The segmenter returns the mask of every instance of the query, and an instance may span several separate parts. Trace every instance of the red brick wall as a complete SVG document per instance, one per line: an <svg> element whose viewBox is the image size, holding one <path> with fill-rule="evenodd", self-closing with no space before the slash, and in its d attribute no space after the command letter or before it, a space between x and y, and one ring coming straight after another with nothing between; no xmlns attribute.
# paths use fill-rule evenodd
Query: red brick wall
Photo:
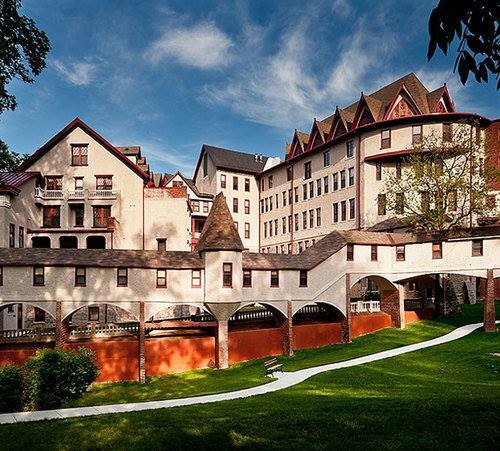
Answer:
<svg viewBox="0 0 500 451"><path fill-rule="evenodd" d="M298 349L315 348L341 342L341 323L322 323L320 324L316 323L314 324L296 325L293 327L294 335L294 349Z"/></svg>
<svg viewBox="0 0 500 451"><path fill-rule="evenodd" d="M263 357L283 354L283 328L268 328L266 329L245 330L229 332L229 364Z"/></svg>
<svg viewBox="0 0 500 451"><path fill-rule="evenodd" d="M391 327L391 318L389 314L384 313L380 313L361 315L352 315L352 336L355 337L373 332L382 329L386 328Z"/></svg>
<svg viewBox="0 0 500 451"><path fill-rule="evenodd" d="M486 279L480 279L480 285L479 289L480 293L479 292L479 297L483 299L486 297ZM495 299L500 299L500 278L495 278L494 281L495 295Z"/></svg>
<svg viewBox="0 0 500 451"><path fill-rule="evenodd" d="M213 367L214 363L215 349L215 341L214 337L195 337L191 338L171 337L153 338L146 340L146 376L154 376L208 367Z"/></svg>

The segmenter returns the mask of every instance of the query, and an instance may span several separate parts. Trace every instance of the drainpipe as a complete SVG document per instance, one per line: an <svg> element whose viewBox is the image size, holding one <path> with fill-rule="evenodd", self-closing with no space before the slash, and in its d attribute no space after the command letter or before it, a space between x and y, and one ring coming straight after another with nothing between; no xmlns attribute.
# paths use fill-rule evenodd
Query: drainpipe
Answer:
<svg viewBox="0 0 500 451"><path fill-rule="evenodd" d="M356 186L357 194L356 192L357 215L356 227L358 230L361 229L361 216L362 212L361 203L361 133L358 137L357 153L356 162L357 167L356 172L356 178L357 182Z"/></svg>
<svg viewBox="0 0 500 451"><path fill-rule="evenodd" d="M294 226L295 228L294 219L294 172L293 165L289 166L292 168L291 172L292 174L290 182L291 196L290 209L291 219L292 219L291 223L290 236L291 250L291 254L294 254L294 247L293 243L294 239ZM288 173L288 168L287 171ZM290 226L290 221L289 224Z"/></svg>

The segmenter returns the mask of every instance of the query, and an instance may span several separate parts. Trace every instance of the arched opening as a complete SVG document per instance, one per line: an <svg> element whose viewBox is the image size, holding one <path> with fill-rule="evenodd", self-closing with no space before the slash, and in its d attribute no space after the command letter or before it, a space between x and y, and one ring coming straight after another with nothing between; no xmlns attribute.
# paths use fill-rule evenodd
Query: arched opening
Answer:
<svg viewBox="0 0 500 451"><path fill-rule="evenodd" d="M45 329L54 328L54 318L47 310L37 305L29 303L11 303L9 304L4 304L0 306L0 330L3 331L28 331L24 334L27 338L31 336L28 330ZM32 333L34 339L36 337L36 333Z"/></svg>
<svg viewBox="0 0 500 451"><path fill-rule="evenodd" d="M60 248L69 249L77 249L78 247L78 238L75 236L61 236L59 239L59 246Z"/></svg>
<svg viewBox="0 0 500 451"><path fill-rule="evenodd" d="M364 314L375 313L381 311L381 301L383 297L395 292L397 293L397 289L395 285L384 277L375 275L371 275L360 278L350 288L351 313Z"/></svg>
<svg viewBox="0 0 500 451"><path fill-rule="evenodd" d="M286 319L285 315L276 308L269 304L253 303L244 306L237 310L229 319L229 331L233 331L253 329L261 329L281 327Z"/></svg>
<svg viewBox="0 0 500 451"><path fill-rule="evenodd" d="M340 322L344 319L344 315L335 307L326 303L318 302L305 305L294 314L292 320L293 325L307 324Z"/></svg>
<svg viewBox="0 0 500 451"><path fill-rule="evenodd" d="M98 236L88 236L86 239L86 245L87 249L105 249L106 247L106 238L103 236Z"/></svg>
<svg viewBox="0 0 500 451"><path fill-rule="evenodd" d="M44 236L34 236L36 237L32 237L31 242L32 248L50 248L51 246L51 241L50 237Z"/></svg>

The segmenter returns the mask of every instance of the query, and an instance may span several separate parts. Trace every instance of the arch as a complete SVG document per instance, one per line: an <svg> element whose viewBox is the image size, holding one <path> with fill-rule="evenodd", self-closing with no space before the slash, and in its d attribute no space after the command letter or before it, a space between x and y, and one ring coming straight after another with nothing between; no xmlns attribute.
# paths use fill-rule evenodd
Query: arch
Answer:
<svg viewBox="0 0 500 451"><path fill-rule="evenodd" d="M487 269L480 270L476 269L466 270L460 270L456 271L443 269L444 270L438 270L424 271L412 273L408 273L399 275L395 274L394 278L392 279L393 283L399 283L407 281L411 279L423 276L429 276L441 274L448 274L466 276L470 276L480 278L487 278Z"/></svg>
<svg viewBox="0 0 500 451"><path fill-rule="evenodd" d="M50 307L42 303L21 301L22 302L15 302L9 301L7 302L0 303L0 315L3 315L5 310L10 306L23 305L23 313L22 311L23 319L23 325L25 321L27 313L25 307L26 306L34 307L35 309L39 309L45 313L45 318L42 320L36 321L36 310L34 310L33 315L34 315L33 319L33 323L38 323L47 322L47 316L55 322L55 317L48 307ZM17 326L16 329L20 329ZM17 320L17 314L16 317Z"/></svg>
<svg viewBox="0 0 500 451"><path fill-rule="evenodd" d="M339 306L332 302L324 300L319 300L321 301L312 301L300 304L299 303L298 309L296 305L292 310L292 319L295 315L295 314L305 307L313 305L323 304L328 306L334 309L339 312L342 316L344 319L345 317L345 313L341 310Z"/></svg>
<svg viewBox="0 0 500 451"><path fill-rule="evenodd" d="M86 239L86 245L87 249L105 249L106 247L106 239L104 236L100 235L91 235L93 236L88 236Z"/></svg>
<svg viewBox="0 0 500 451"><path fill-rule="evenodd" d="M188 303L182 302L184 303L154 303L154 307L148 310L148 304L146 304L146 312L147 310L146 320L149 321L155 316L159 314L163 310L170 307L179 307L186 306L198 308L202 310L206 313L213 316L211 312L201 303Z"/></svg>
<svg viewBox="0 0 500 451"><path fill-rule="evenodd" d="M373 274L360 274L356 275L351 273L350 288L351 289L359 282L366 278L374 280L380 282L381 287L386 290L395 289L393 290L399 289L395 283L396 281L388 279L385 275ZM409 277L412 278L413 276Z"/></svg>
<svg viewBox="0 0 500 451"><path fill-rule="evenodd" d="M256 325L263 329L271 327L271 328L280 327L283 325L287 317L277 308L273 305L268 303L250 302L243 305L243 304L238 307L229 318L229 330L231 331L249 328L248 327L249 324ZM259 306L262 308L250 309L248 308L252 306Z"/></svg>
<svg viewBox="0 0 500 451"><path fill-rule="evenodd" d="M77 307L72 309L63 316L62 320L71 320L76 313L85 308L92 307L107 307L111 306L116 309L123 310L127 315L131 318L123 321L125 322L130 321L138 321L137 315L132 312L120 304L115 303L111 303L87 302L77 306ZM101 314L101 310L99 310L99 316L97 320L95 320L81 321L86 323L91 322L100 322ZM105 317L105 320L110 318L110 313L108 309L107 313L108 317ZM107 314L104 311L102 314L103 315ZM116 317L116 312L112 315ZM114 322L112 321L104 321L107 322Z"/></svg>
<svg viewBox="0 0 500 451"><path fill-rule="evenodd" d="M270 311L278 313L281 318L286 319L287 317L286 306L281 307L278 305L273 304L268 302L259 302L251 301L249 302L242 302L240 306L234 313L236 313L242 309L246 307L251 306L257 304L267 307Z"/></svg>
<svg viewBox="0 0 500 451"><path fill-rule="evenodd" d="M77 236L60 236L59 239L59 248L70 249L77 249L78 247L78 240Z"/></svg>
<svg viewBox="0 0 500 451"><path fill-rule="evenodd" d="M31 238L31 247L34 248L51 248L51 241L50 237L46 236L35 236Z"/></svg>

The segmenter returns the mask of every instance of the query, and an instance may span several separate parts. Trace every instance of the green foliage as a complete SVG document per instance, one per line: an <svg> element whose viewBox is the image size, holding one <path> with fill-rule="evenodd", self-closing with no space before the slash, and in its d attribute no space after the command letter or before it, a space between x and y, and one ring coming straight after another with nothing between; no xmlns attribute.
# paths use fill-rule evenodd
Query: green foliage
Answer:
<svg viewBox="0 0 500 451"><path fill-rule="evenodd" d="M85 348L80 348L76 351L55 348L39 350L36 354L28 359L25 365L28 407L35 409L51 409L59 407L65 403L81 397L98 375L99 371L93 352Z"/></svg>
<svg viewBox="0 0 500 451"><path fill-rule="evenodd" d="M0 413L21 411L22 403L23 379L21 369L14 365L8 364L8 365L0 367Z"/></svg>
<svg viewBox="0 0 500 451"><path fill-rule="evenodd" d="M7 144L0 139L0 171L14 171L30 156L25 154L20 156L18 153L10 151Z"/></svg>
<svg viewBox="0 0 500 451"><path fill-rule="evenodd" d="M20 14L21 0L2 0L0 6L0 113L6 110L14 110L17 104L15 96L8 93L6 87L15 78L27 83L33 83L33 76L38 76L46 66L45 59L50 49L50 43L46 34L38 28L33 20Z"/></svg>
<svg viewBox="0 0 500 451"><path fill-rule="evenodd" d="M430 38L427 55L429 60L433 57L437 47L446 55L451 44L457 37L459 41L458 52L455 62L454 71L458 69L461 82L465 85L471 72L478 82L488 82L488 72L498 79L497 89L500 89L500 3L496 0L440 0L438 6L434 8L430 16L428 25Z"/></svg>

